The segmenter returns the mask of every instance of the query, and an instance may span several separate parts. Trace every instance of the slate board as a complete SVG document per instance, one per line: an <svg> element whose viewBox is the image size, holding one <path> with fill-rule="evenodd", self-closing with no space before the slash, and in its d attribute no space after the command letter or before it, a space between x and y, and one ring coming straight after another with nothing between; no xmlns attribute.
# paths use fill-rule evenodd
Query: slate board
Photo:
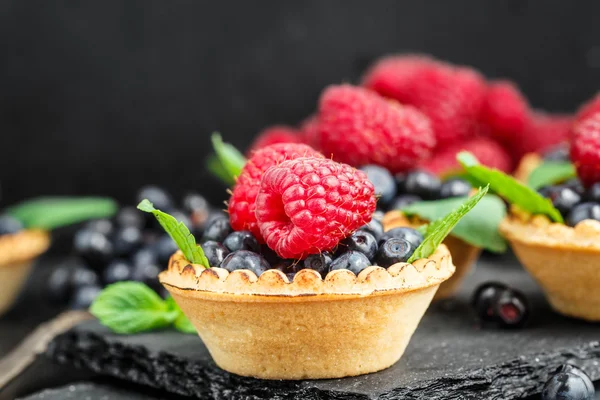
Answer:
<svg viewBox="0 0 600 400"><path fill-rule="evenodd" d="M471 275L455 299L434 304L427 312L402 359L386 371L359 377L317 381L264 381L236 376L225 372L216 367L202 343L196 336L167 331L129 336L114 335L95 322L86 323L56 338L49 348L48 355L59 363L73 365L99 373L178 394L210 399L443 399L517 399L539 393L549 374L561 363L571 362L580 366L595 380L600 379L600 326L560 316L551 311L537 286L512 258L488 256L481 260L475 273ZM528 328L510 331L480 328L469 310L469 298L476 284L491 280L501 281L524 291L532 304L532 317Z"/></svg>
<svg viewBox="0 0 600 400"><path fill-rule="evenodd" d="M56 388L46 389L26 397L21 397L20 400L122 400L162 400L173 399L173 396L165 393L159 394L155 394L148 390L140 390L137 388L116 386L108 383L84 382L78 382ZM177 395L177 399L185 399Z"/></svg>

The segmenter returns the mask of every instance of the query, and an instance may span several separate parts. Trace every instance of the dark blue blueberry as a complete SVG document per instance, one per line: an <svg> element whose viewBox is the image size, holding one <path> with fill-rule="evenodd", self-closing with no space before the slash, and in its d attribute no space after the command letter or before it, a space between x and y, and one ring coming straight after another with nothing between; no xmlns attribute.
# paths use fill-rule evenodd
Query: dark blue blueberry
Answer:
<svg viewBox="0 0 600 400"><path fill-rule="evenodd" d="M551 193L553 192L554 188L553 186L544 186L540 188L537 191L540 195L544 197L549 198Z"/></svg>
<svg viewBox="0 0 600 400"><path fill-rule="evenodd" d="M577 178L572 178L563 183L562 182L562 186L567 187L573 190L577 193L582 196L585 194L585 187L584 187L582 182Z"/></svg>
<svg viewBox="0 0 600 400"><path fill-rule="evenodd" d="M371 234L377 241L383 235L384 231L383 225L380 220L373 218L370 222L364 225L360 228L358 229L361 231L365 231Z"/></svg>
<svg viewBox="0 0 600 400"><path fill-rule="evenodd" d="M291 259L284 259L278 258L274 263L270 263L272 269L276 269L286 274L295 274L294 270L300 270L302 267L298 267L299 261Z"/></svg>
<svg viewBox="0 0 600 400"><path fill-rule="evenodd" d="M588 375L578 368L570 365L563 365L556 370L546 383L542 391L542 400L595 400L595 389Z"/></svg>
<svg viewBox="0 0 600 400"><path fill-rule="evenodd" d="M252 271L258 276L259 276L270 268L269 263L259 254L245 250L239 250L228 255L221 264L221 267L231 272L242 269L246 269Z"/></svg>
<svg viewBox="0 0 600 400"><path fill-rule="evenodd" d="M114 230L114 225L112 221L108 219L96 219L86 223L85 228L91 231L97 232L101 233L107 237L113 234Z"/></svg>
<svg viewBox="0 0 600 400"><path fill-rule="evenodd" d="M241 250L247 250L255 252L259 252L260 248L258 242L251 232L247 231L235 231L230 234L224 239L223 244L230 252Z"/></svg>
<svg viewBox="0 0 600 400"><path fill-rule="evenodd" d="M277 254L277 253L267 246L266 244L262 244L261 246L260 244L260 249L259 253L266 259L269 264L273 266L280 263L282 260Z"/></svg>
<svg viewBox="0 0 600 400"><path fill-rule="evenodd" d="M76 264L71 271L70 280L70 285L72 290L85 286L96 285L100 284L100 279L97 273L93 270L81 264Z"/></svg>
<svg viewBox="0 0 600 400"><path fill-rule="evenodd" d="M219 243L214 241L206 241L201 246L206 256L211 267L220 267L222 262L229 253L226 247Z"/></svg>
<svg viewBox="0 0 600 400"><path fill-rule="evenodd" d="M170 215L174 217L178 222L182 222L188 229L192 230L193 226L192 222L190 218L187 214L180 210L171 210Z"/></svg>
<svg viewBox="0 0 600 400"><path fill-rule="evenodd" d="M66 303L70 298L72 270L66 266L61 266L53 271L50 276L48 281L47 292L49 298L53 303L60 304Z"/></svg>
<svg viewBox="0 0 600 400"><path fill-rule="evenodd" d="M143 283L147 285L156 291L159 291L162 286L158 280L158 275L161 271L161 267L156 263L148 263L146 264L140 264L134 265L131 274L131 280Z"/></svg>
<svg viewBox="0 0 600 400"><path fill-rule="evenodd" d="M382 243L377 253L376 259L377 265L387 268L397 263L403 262L407 262L414 252L416 248L408 240L400 238L391 238Z"/></svg>
<svg viewBox="0 0 600 400"><path fill-rule="evenodd" d="M83 286L75 290L69 304L69 308L77 310L81 310L88 309L103 289L97 285L90 285L88 286Z"/></svg>
<svg viewBox="0 0 600 400"><path fill-rule="evenodd" d="M102 276L102 280L105 285L107 285L118 282L130 280L132 275L132 265L124 260L118 259L111 262L106 268L103 272Z"/></svg>
<svg viewBox="0 0 600 400"><path fill-rule="evenodd" d="M182 204L184 212L190 215L197 213L203 213L207 215L210 211L210 206L207 200L202 195L195 193L190 193L184 196Z"/></svg>
<svg viewBox="0 0 600 400"><path fill-rule="evenodd" d="M401 194L405 192L405 190L406 174L402 173L399 173L394 176L396 182L397 192L399 194Z"/></svg>
<svg viewBox="0 0 600 400"><path fill-rule="evenodd" d="M215 219L209 224L205 228L202 238L202 242L208 241L210 240L219 242L223 242L226 237L232 232L231 226L227 217L221 217Z"/></svg>
<svg viewBox="0 0 600 400"><path fill-rule="evenodd" d="M594 184L588 188L584 196L585 200L588 201L593 202L600 203L600 182Z"/></svg>
<svg viewBox="0 0 600 400"><path fill-rule="evenodd" d="M428 172L421 170L416 170L407 174L404 183L404 193L416 195L424 199L429 200L435 199L439 197L441 185L440 179L436 176Z"/></svg>
<svg viewBox="0 0 600 400"><path fill-rule="evenodd" d="M104 268L114 256L114 250L112 242L108 238L107 236L99 232L84 229L76 232L74 239L74 251L90 266L97 269Z"/></svg>
<svg viewBox="0 0 600 400"><path fill-rule="evenodd" d="M153 249L156 254L159 264L163 266L167 265L169 261L171 256L178 250L178 246L174 241L169 235L162 235L153 245Z"/></svg>
<svg viewBox="0 0 600 400"><path fill-rule="evenodd" d="M123 228L126 227L135 227L139 229L143 229L145 225L145 214L141 211L132 206L128 206L120 209L115 218L118 225Z"/></svg>
<svg viewBox="0 0 600 400"><path fill-rule="evenodd" d="M11 216L7 215L0 215L0 235L13 234L18 232L24 229L23 224L17 219Z"/></svg>
<svg viewBox="0 0 600 400"><path fill-rule="evenodd" d="M132 264L135 266L147 264L158 264L158 256L153 247L144 247L133 254L132 258Z"/></svg>
<svg viewBox="0 0 600 400"><path fill-rule="evenodd" d="M389 210L400 210L416 202L422 201L422 200L419 196L408 194L404 194L395 198L390 204Z"/></svg>
<svg viewBox="0 0 600 400"><path fill-rule="evenodd" d="M498 317L495 311L495 306L499 297L507 288L507 286L498 282L486 282L479 286L474 293L471 302L472 306L477 316L481 321L488 322L498 322Z"/></svg>
<svg viewBox="0 0 600 400"><path fill-rule="evenodd" d="M560 186L550 191L549 197L553 204L556 209L557 209L564 215L568 214L574 206L581 202L581 196L574 190L568 187Z"/></svg>
<svg viewBox="0 0 600 400"><path fill-rule="evenodd" d="M141 247L143 243L143 237L142 233L139 228L132 226L119 229L115 234L113 238L113 244L114 252L118 257L128 256Z"/></svg>
<svg viewBox="0 0 600 400"><path fill-rule="evenodd" d="M503 290L495 303L495 313L499 319L500 326L507 328L519 328L524 326L527 322L529 315L529 308L527 300L524 294L514 289Z"/></svg>
<svg viewBox="0 0 600 400"><path fill-rule="evenodd" d="M418 231L412 228L406 227L399 227L388 230L379 240L379 245L391 238L399 238L404 239L408 241L412 244L415 249L421 244L424 239L422 234Z"/></svg>
<svg viewBox="0 0 600 400"><path fill-rule="evenodd" d="M300 263L296 264L294 268L294 272L297 272L302 269L311 269L317 271L321 276L324 280L330 270L330 266L333 260L331 254L327 252L324 252L320 254L315 254L311 255L306 258Z"/></svg>
<svg viewBox="0 0 600 400"><path fill-rule="evenodd" d="M569 149L568 145L562 144L549 150L543 154L543 159L547 161L570 161Z"/></svg>
<svg viewBox="0 0 600 400"><path fill-rule="evenodd" d="M377 241L374 236L367 232L366 231L358 230L351 235L340 242L339 249L341 252L345 252L349 250L357 251L364 254L372 262L378 249Z"/></svg>
<svg viewBox="0 0 600 400"><path fill-rule="evenodd" d="M141 188L137 195L137 200L139 204L143 199L147 199L153 204L155 208L165 212L169 212L174 208L174 203L170 195L163 189L157 186L149 185Z"/></svg>
<svg viewBox="0 0 600 400"><path fill-rule="evenodd" d="M600 204L591 202L587 202L576 205L568 214L566 220L567 224L572 227L576 225L580 222L587 219L595 220L600 221Z"/></svg>
<svg viewBox="0 0 600 400"><path fill-rule="evenodd" d="M367 257L363 254L359 252L355 251L350 251L343 253L333 260L330 265L331 270L347 269L357 275L363 270L368 267L372 264Z"/></svg>
<svg viewBox="0 0 600 400"><path fill-rule="evenodd" d="M367 165L360 168L361 171L365 172L368 178L373 184L375 189L375 193L379 198L379 203L385 207L394 197L396 194L396 183L394 178L388 170L382 167L375 165Z"/></svg>
<svg viewBox="0 0 600 400"><path fill-rule="evenodd" d="M446 181L441 184L440 191L440 198L448 198L464 196L468 196L472 188L471 184L467 181L463 179L458 178L454 178Z"/></svg>

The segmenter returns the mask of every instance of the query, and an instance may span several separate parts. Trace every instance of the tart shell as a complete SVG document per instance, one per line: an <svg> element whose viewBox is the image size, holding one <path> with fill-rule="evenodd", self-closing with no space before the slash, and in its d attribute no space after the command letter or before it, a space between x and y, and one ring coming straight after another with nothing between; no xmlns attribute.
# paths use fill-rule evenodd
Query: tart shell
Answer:
<svg viewBox="0 0 600 400"><path fill-rule="evenodd" d="M33 261L49 247L50 242L48 233L40 230L28 230L13 234L0 236L0 316L11 307L29 275Z"/></svg>
<svg viewBox="0 0 600 400"><path fill-rule="evenodd" d="M543 161L541 156L536 153L526 153L521 159L516 169L513 174L515 178L521 182L526 184L528 180L530 175Z"/></svg>
<svg viewBox="0 0 600 400"><path fill-rule="evenodd" d="M558 312L565 315L590 321L600 321L600 272L600 222L591 220L582 221L573 228L565 225L551 222L544 216L531 217L513 214L501 223L500 231L510 243L516 255L525 268L542 287L551 306Z"/></svg>
<svg viewBox="0 0 600 400"><path fill-rule="evenodd" d="M375 372L386 368L398 361L440 284L452 275L454 268L448 249L442 245L430 258L418 260L414 264L400 263L385 269L374 266L364 270L357 276L346 270L331 271L324 280L313 270L301 270L291 283L279 270L269 270L258 277L247 269L231 272L218 268L205 269L200 266L189 264L179 251L171 259L168 270L161 273L159 278L197 330L216 363L225 370L240 375L266 379L314 379L337 378Z"/></svg>

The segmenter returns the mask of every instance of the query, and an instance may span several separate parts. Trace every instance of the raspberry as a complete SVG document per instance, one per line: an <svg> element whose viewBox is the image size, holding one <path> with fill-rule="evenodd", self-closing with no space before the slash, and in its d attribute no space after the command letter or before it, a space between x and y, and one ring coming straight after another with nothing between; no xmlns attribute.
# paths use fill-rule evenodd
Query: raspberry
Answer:
<svg viewBox="0 0 600 400"><path fill-rule="evenodd" d="M514 84L508 81L499 81L491 84L488 88L481 114L480 121L488 130L492 137L504 143L513 143L519 140L523 133L529 121L530 110L527 101Z"/></svg>
<svg viewBox="0 0 600 400"><path fill-rule="evenodd" d="M571 146L571 158L576 168L579 178L586 186L590 186L595 183L600 181L600 111L590 115L576 123L573 129L573 136Z"/></svg>
<svg viewBox="0 0 600 400"><path fill-rule="evenodd" d="M401 105L394 101L389 101L369 90L349 85L329 86L323 93L320 100L318 131L321 149L325 155L333 154L335 160L357 166L375 164L384 166L392 172L400 172L410 169L420 161L429 157L435 144L435 140L428 118L412 107Z"/></svg>
<svg viewBox="0 0 600 400"><path fill-rule="evenodd" d="M315 157L324 157L307 145L283 143L268 146L256 151L246 164L242 170L233 189L228 205L231 226L235 231L246 230L250 230L260 242L264 242L259 229L256 223L255 211L256 207L256 197L259 190L262 177L266 170L284 161L306 156Z"/></svg>
<svg viewBox="0 0 600 400"><path fill-rule="evenodd" d="M596 96L581 106L578 111L575 117L576 121L580 121L589 117L597 112L600 112L600 94L597 94Z"/></svg>
<svg viewBox="0 0 600 400"><path fill-rule="evenodd" d="M537 112L532 115L530 121L518 141L511 143L511 148L516 159L520 159L525 154L534 152L541 153L559 144L568 140L573 122L573 117L566 115L554 115Z"/></svg>
<svg viewBox="0 0 600 400"><path fill-rule="evenodd" d="M300 128L302 141L307 144L316 149L320 148L319 147L318 122L318 115L311 115L304 120L301 124Z"/></svg>
<svg viewBox="0 0 600 400"><path fill-rule="evenodd" d="M269 247L283 258L303 259L310 255L334 249L340 241L357 229L370 221L376 208L376 199L373 185L364 173L350 166L327 159L305 157L283 162L277 166L270 168L264 175L256 202L256 215L261 233Z"/></svg>
<svg viewBox="0 0 600 400"><path fill-rule="evenodd" d="M483 164L500 170L506 172L511 172L513 165L511 157L505 149L498 143L492 139L483 137L477 137L463 143L457 143L440 150L429 160L422 165L422 168L440 176L446 176L462 171L456 159L456 155L462 151L469 151Z"/></svg>
<svg viewBox="0 0 600 400"><path fill-rule="evenodd" d="M248 154L251 154L255 151L270 145L280 143L301 143L302 139L294 128L282 125L274 125L276 126L269 127L260 132L251 145Z"/></svg>

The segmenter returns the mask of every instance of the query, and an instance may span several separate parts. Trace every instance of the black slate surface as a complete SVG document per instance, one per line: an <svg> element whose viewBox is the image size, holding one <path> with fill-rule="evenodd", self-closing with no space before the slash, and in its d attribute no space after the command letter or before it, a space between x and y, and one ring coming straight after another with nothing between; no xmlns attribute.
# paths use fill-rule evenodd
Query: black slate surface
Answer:
<svg viewBox="0 0 600 400"><path fill-rule="evenodd" d="M447 399L518 399L538 393L550 372L563 362L579 364L595 380L600 379L600 326L563 317L551 311L538 288L525 272L512 259L487 257L479 263L477 271L469 278L456 299L435 304L427 312L402 359L388 370L360 377L318 381L262 381L228 374L215 366L202 343L197 337L169 331L128 336L115 335L94 322L84 324L57 338L49 349L49 356L61 363L89 369L95 372L179 394L214 399ZM470 295L477 284L491 279L502 281L524 291L532 304L532 318L528 328L516 331L481 329L471 315L468 304Z"/></svg>
<svg viewBox="0 0 600 400"><path fill-rule="evenodd" d="M128 386L124 387L111 384L108 382L74 382L74 383L56 388L46 389L28 396L19 398L21 400L118 400L164 400L185 399L178 396L175 397L167 393L157 393L146 389Z"/></svg>

